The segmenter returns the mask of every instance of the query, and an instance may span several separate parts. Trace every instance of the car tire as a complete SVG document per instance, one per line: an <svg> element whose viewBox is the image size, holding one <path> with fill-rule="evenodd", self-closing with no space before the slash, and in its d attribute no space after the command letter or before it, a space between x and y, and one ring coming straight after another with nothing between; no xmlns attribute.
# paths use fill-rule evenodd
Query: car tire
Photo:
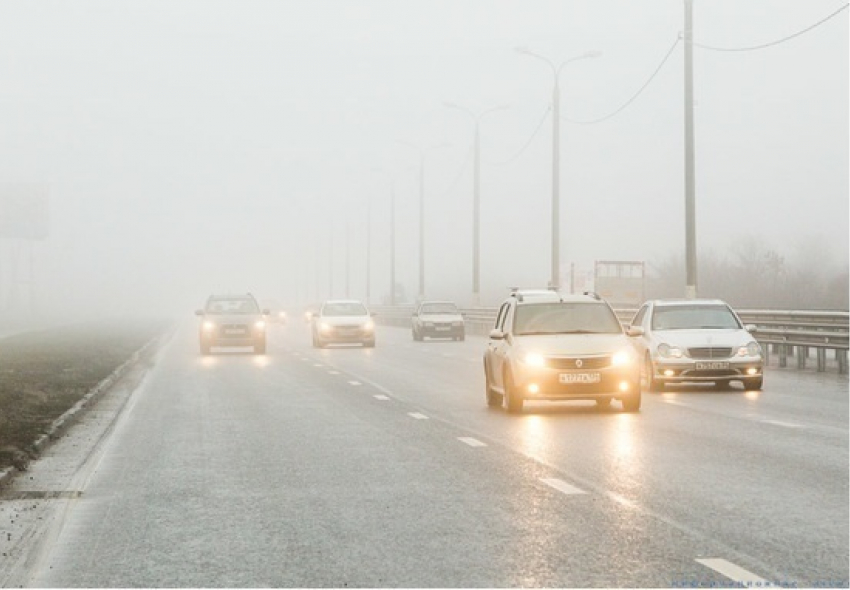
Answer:
<svg viewBox="0 0 850 590"><path fill-rule="evenodd" d="M374 340L365 341L362 343L364 348L374 348L375 346L375 340L373 339Z"/></svg>
<svg viewBox="0 0 850 590"><path fill-rule="evenodd" d="M206 356L210 355L211 353L211 346L209 343L201 341L200 346L200 351L201 355Z"/></svg>
<svg viewBox="0 0 850 590"><path fill-rule="evenodd" d="M655 377L655 371L651 359L648 354L645 359L643 380L644 381L646 390L650 392L660 392L663 388L663 384L658 381Z"/></svg>
<svg viewBox="0 0 850 590"><path fill-rule="evenodd" d="M413 339L415 341L419 342L423 340L423 338L419 331L414 328L412 331Z"/></svg>
<svg viewBox="0 0 850 590"><path fill-rule="evenodd" d="M459 341L465 341L465 333L462 333L458 338Z"/></svg>
<svg viewBox="0 0 850 590"><path fill-rule="evenodd" d="M624 411L629 412L639 412L641 405L641 394L639 390L635 393L622 398L621 401Z"/></svg>
<svg viewBox="0 0 850 590"><path fill-rule="evenodd" d="M503 405L509 413L517 413L522 411L524 402L524 399L513 383L512 375L509 370L506 370L504 376L503 384L504 390L503 401Z"/></svg>
<svg viewBox="0 0 850 590"><path fill-rule="evenodd" d="M596 398L595 402L599 409L606 409L611 407L612 401L612 397L606 397L602 398Z"/></svg>
<svg viewBox="0 0 850 590"><path fill-rule="evenodd" d="M263 340L256 341L253 347L254 350L254 354L266 354L266 339L261 339Z"/></svg>
<svg viewBox="0 0 850 590"><path fill-rule="evenodd" d="M502 395L498 393L493 389L490 376L490 372L486 361L484 362L485 382L485 394L488 407L498 407L502 405Z"/></svg>
<svg viewBox="0 0 850 590"><path fill-rule="evenodd" d="M763 385L763 376L759 376L759 377L743 379L742 382L745 390L750 391L758 391L762 389Z"/></svg>

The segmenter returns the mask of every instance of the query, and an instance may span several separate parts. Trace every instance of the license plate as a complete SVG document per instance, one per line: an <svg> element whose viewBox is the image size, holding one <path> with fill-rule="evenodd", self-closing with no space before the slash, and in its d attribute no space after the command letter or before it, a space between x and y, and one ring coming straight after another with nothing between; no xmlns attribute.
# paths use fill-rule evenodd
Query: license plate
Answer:
<svg viewBox="0 0 850 590"><path fill-rule="evenodd" d="M245 330L244 329L236 328L228 328L230 329L225 329L225 334L232 335L240 335L245 334Z"/></svg>
<svg viewBox="0 0 850 590"><path fill-rule="evenodd" d="M601 377L600 373L563 373L559 375L560 382L564 384L579 383L588 384L599 383Z"/></svg>
<svg viewBox="0 0 850 590"><path fill-rule="evenodd" d="M450 330L450 327L445 327L439 326L435 328L437 332L438 331L446 331Z"/></svg>
<svg viewBox="0 0 850 590"><path fill-rule="evenodd" d="M714 361L712 362L696 362L696 370L720 370L729 368L729 362Z"/></svg>

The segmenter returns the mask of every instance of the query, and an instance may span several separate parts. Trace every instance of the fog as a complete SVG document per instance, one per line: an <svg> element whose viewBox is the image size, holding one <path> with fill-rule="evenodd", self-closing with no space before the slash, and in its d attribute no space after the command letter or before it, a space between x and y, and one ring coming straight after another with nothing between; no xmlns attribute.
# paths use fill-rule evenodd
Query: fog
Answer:
<svg viewBox="0 0 850 590"><path fill-rule="evenodd" d="M384 0L245 2L49 2L8 0L0 4L0 185L43 188L49 199L48 236L38 241L0 236L0 317L91 317L95 315L190 314L212 292L245 292L297 306L329 297L366 298L367 237L371 246L370 302L383 303L390 291L390 198L396 202L396 277L408 301L416 297L419 273L419 153L410 143L425 148L425 296L470 304L472 296L473 116L444 103L455 103L476 113L505 105L481 118L481 303L496 304L511 286L544 287L550 277L553 75L546 63L515 51L523 46L558 63L595 50L602 55L569 63L561 73L561 259L564 279L573 263L579 271L591 271L594 260L659 260L684 253L684 46L679 42L643 92L617 115L595 124L575 124L607 116L628 101L652 75L683 31L684 0L610 1ZM697 251L721 253L753 242L816 266L844 269L848 255L848 11L844 11L806 33L761 50L725 52L694 48ZM705 45L742 48L771 42L804 30L844 6L844 0L694 0L694 40Z"/></svg>

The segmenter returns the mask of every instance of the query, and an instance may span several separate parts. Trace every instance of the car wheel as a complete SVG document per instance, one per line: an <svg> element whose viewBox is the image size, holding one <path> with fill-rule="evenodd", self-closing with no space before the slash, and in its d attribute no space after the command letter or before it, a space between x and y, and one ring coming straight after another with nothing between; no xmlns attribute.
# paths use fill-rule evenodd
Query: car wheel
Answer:
<svg viewBox="0 0 850 590"><path fill-rule="evenodd" d="M640 391L622 398L621 403L622 401L623 410L627 412L635 412L639 411L641 404L641 395Z"/></svg>
<svg viewBox="0 0 850 590"><path fill-rule="evenodd" d="M612 397L605 397L603 398L596 398L595 402L597 406L601 409L606 409L610 407L612 403Z"/></svg>
<svg viewBox="0 0 850 590"><path fill-rule="evenodd" d="M200 346L200 354L206 356L211 354L211 347L209 343L201 341Z"/></svg>
<svg viewBox="0 0 850 590"><path fill-rule="evenodd" d="M254 353L257 354L265 354L266 352L266 342L264 338L263 340L255 342L254 347Z"/></svg>
<svg viewBox="0 0 850 590"><path fill-rule="evenodd" d="M503 405L508 412L513 413L521 412L523 408L524 399L521 394L514 385L510 371L506 369L504 376L503 384L504 386Z"/></svg>
<svg viewBox="0 0 850 590"><path fill-rule="evenodd" d="M465 334L463 333L459 336L458 340L461 341L465 341Z"/></svg>
<svg viewBox="0 0 850 590"><path fill-rule="evenodd" d="M652 392L657 392L663 390L663 384L658 381L655 377L655 371L651 359L648 354L645 359L643 375L643 380L646 390Z"/></svg>
<svg viewBox="0 0 850 590"><path fill-rule="evenodd" d="M745 389L749 391L758 391L762 389L763 385L763 376L759 376L759 377L743 379L742 381Z"/></svg>
<svg viewBox="0 0 850 590"><path fill-rule="evenodd" d="M373 339L374 340L365 341L363 342L363 346L366 348L374 348L375 346L375 340Z"/></svg>
<svg viewBox="0 0 850 590"><path fill-rule="evenodd" d="M486 400L488 407L499 407L502 403L502 395L499 394L493 389L490 377L490 372L486 361L484 362L485 382L485 388Z"/></svg>

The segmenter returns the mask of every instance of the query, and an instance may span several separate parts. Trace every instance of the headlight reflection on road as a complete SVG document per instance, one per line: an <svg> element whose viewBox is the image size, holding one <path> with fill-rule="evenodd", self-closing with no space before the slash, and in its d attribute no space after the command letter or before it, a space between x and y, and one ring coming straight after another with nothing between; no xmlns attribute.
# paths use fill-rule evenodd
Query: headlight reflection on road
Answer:
<svg viewBox="0 0 850 590"><path fill-rule="evenodd" d="M535 415L523 416L522 423L522 440L527 456L535 458L543 458L549 444L549 429L541 416Z"/></svg>
<svg viewBox="0 0 850 590"><path fill-rule="evenodd" d="M267 367L270 363L269 357L265 355L255 355L253 358L253 364L258 367L263 368Z"/></svg>
<svg viewBox="0 0 850 590"><path fill-rule="evenodd" d="M207 356L200 357L200 362L203 367L208 368L212 367L219 363L217 357Z"/></svg>

